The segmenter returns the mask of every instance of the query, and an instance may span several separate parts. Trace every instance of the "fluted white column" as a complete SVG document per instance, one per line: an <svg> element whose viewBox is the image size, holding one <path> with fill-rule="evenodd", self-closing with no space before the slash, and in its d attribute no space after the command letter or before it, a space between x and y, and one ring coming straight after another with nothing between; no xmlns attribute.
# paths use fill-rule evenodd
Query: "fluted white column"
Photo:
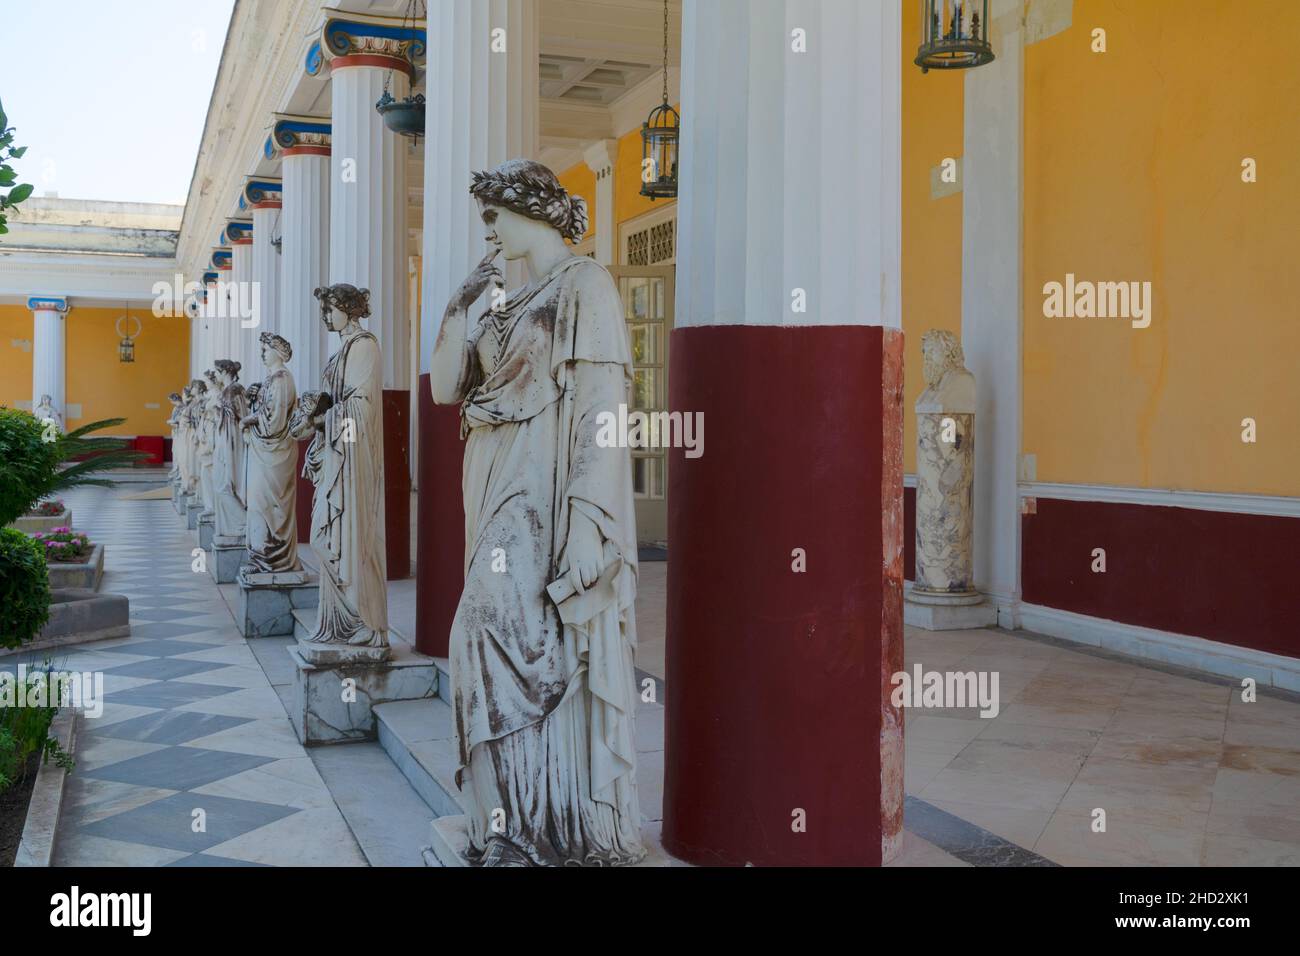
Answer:
<svg viewBox="0 0 1300 956"><path fill-rule="evenodd" d="M330 160L327 148L324 153L285 154L281 170L283 186L280 333L291 343L293 353L289 367L300 392L318 387L328 353L327 331L320 319L319 304L312 294L315 289L329 283L329 230Z"/></svg>
<svg viewBox="0 0 1300 956"><path fill-rule="evenodd" d="M69 307L66 298L46 297L31 297L27 305L33 311L34 327L32 356L33 362L33 408L39 403L43 395L50 395L53 406L66 421L65 367L66 363L66 318Z"/></svg>
<svg viewBox="0 0 1300 956"><path fill-rule="evenodd" d="M384 366L383 384L386 389L409 389L409 335L406 299L407 226L406 141L387 129L375 108L388 76L392 96L399 99L408 95L408 76L397 70L344 60L334 61L331 69L332 139L330 205L329 283L345 282L369 290L371 315L364 324L381 342Z"/></svg>
<svg viewBox="0 0 1300 956"><path fill-rule="evenodd" d="M251 331L254 342L262 331L280 332L280 255L271 243L281 211L279 205L271 206L264 205L253 209L254 230L251 266L253 283L258 292L254 300L256 307L254 318L256 323Z"/></svg>
<svg viewBox="0 0 1300 956"><path fill-rule="evenodd" d="M536 158L538 143L538 62L539 23L535 4L527 0L434 0L428 6L429 70L427 77L423 282L420 370L425 373L448 299L488 249L477 205L469 193L470 173L491 168L512 158ZM492 52L493 29L505 29L506 52Z"/></svg>
<svg viewBox="0 0 1300 956"><path fill-rule="evenodd" d="M232 249L232 267L229 278L234 290L233 308L227 310L229 315L221 321L224 332L224 353L216 357L239 361L244 368L248 369L248 356L252 351L249 342L256 343L257 328L245 328L243 323L251 320L246 313L246 309L253 301L251 281L252 275L253 246L251 241L243 240L234 243ZM241 370L241 380L245 373Z"/></svg>
<svg viewBox="0 0 1300 956"><path fill-rule="evenodd" d="M424 198L419 404L416 645L422 653L443 656L447 653L449 631L463 581L462 444L456 407L433 405L427 379L430 357L448 299L489 248L477 206L469 191L471 172L490 169L511 158L536 158L538 139L538 14L532 0L434 0L428 6L428 56ZM493 52L493 30L504 30L505 52ZM511 267L507 281L517 281L519 269Z"/></svg>

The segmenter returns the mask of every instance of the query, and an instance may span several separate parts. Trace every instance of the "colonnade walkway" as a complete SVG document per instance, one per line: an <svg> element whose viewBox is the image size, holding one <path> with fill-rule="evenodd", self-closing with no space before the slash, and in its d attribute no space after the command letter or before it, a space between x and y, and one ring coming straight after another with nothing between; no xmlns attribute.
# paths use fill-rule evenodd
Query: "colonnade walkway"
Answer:
<svg viewBox="0 0 1300 956"><path fill-rule="evenodd" d="M107 546L103 590L131 597L131 637L0 658L0 669L46 661L59 669L104 673L103 715L79 720L75 770L69 778L54 859L63 865L420 865L433 813L376 742L303 749L286 716L293 680L284 638L247 642L234 627L234 588L191 569L195 539L166 500L128 497L148 485L133 481L113 490L82 488L66 496L77 528ZM935 633L906 628L907 670L998 672L999 711L991 720L974 708L906 710L906 833L899 865L1300 865L1300 697L1265 690L1247 704L1236 682L1141 663L1043 638L992 630ZM662 680L666 563L645 562L638 605L639 670ZM639 785L646 824L654 828L662 807L663 701L638 712ZM408 636L414 632L414 579L390 583L390 623Z"/></svg>

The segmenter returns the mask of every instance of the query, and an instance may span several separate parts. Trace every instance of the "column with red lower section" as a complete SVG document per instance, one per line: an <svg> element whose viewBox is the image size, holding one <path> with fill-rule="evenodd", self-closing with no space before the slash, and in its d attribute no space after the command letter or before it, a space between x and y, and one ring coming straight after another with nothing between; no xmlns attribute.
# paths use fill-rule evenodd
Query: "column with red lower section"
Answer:
<svg viewBox="0 0 1300 956"><path fill-rule="evenodd" d="M890 3L715 0L684 7L681 168L676 318L670 351L671 412L697 417L698 458L673 448L669 460L664 845L672 854L703 865L880 865L898 851L902 831L903 729L890 678L903 669L902 331L899 291L900 213L900 10ZM795 23L817 39L815 53L792 51L787 30Z"/></svg>
<svg viewBox="0 0 1300 956"><path fill-rule="evenodd" d="M665 845L673 854L702 864L880 864L883 834L898 834L902 823L902 718L890 702L890 675L902 670L902 333L877 326L769 327L716 325L673 332L671 408L704 415L706 454L691 461L679 450L670 451ZM781 389L759 373L781 357ZM807 830L791 826L801 810Z"/></svg>
<svg viewBox="0 0 1300 956"><path fill-rule="evenodd" d="M417 650L430 656L445 657L448 653L448 636L461 594L464 572L465 526L462 492L463 444L460 438L459 409L455 406L441 406L433 404L427 372L419 378L419 415L420 429L418 485L420 489L417 517L416 592Z"/></svg>

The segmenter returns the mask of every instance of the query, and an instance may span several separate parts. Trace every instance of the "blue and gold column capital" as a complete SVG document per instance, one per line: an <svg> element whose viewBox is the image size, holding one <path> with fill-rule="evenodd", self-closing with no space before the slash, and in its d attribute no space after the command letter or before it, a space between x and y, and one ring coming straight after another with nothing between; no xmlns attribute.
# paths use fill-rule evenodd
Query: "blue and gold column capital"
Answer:
<svg viewBox="0 0 1300 956"><path fill-rule="evenodd" d="M424 62L426 47L425 21L395 17L363 14L326 7L324 12L326 16L320 38L309 47L305 65L306 71L311 76L319 75L327 63L332 70L352 66L376 66L405 72L409 76Z"/></svg>

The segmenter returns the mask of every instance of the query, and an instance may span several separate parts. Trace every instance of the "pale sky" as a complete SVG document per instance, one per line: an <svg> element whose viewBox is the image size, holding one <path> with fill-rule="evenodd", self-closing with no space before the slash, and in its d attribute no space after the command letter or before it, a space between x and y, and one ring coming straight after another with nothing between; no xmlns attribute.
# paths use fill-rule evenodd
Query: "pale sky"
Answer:
<svg viewBox="0 0 1300 956"><path fill-rule="evenodd" d="M5 38L0 50L0 100L16 133L15 146L28 146L26 155L13 163L20 182L32 182L37 197L54 190L63 198L176 203L185 202L234 0L0 0L0 30Z"/></svg>

